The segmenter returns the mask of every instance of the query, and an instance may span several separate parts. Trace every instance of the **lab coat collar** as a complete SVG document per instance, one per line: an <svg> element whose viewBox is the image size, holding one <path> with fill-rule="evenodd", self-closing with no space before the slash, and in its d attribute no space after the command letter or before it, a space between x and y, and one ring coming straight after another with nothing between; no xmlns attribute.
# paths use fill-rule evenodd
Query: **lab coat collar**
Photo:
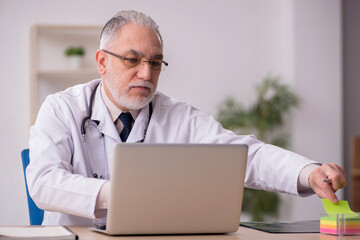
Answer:
<svg viewBox="0 0 360 240"><path fill-rule="evenodd" d="M91 119L99 122L98 127L98 131L108 136L113 138L118 141L120 141L120 137L113 122L110 114L101 96L101 92L99 86L96 90L95 97L93 105L93 112L91 116Z"/></svg>

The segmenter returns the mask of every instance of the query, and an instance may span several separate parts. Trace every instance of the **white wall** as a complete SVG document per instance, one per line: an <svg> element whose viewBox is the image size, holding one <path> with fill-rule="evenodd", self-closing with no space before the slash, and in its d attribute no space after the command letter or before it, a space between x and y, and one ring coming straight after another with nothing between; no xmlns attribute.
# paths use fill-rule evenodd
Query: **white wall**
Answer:
<svg viewBox="0 0 360 240"><path fill-rule="evenodd" d="M19 224L27 224L27 206L19 152L28 146L28 137L30 116L29 95L29 29L34 24L89 24L102 25L120 9L137 9L150 15L158 22L165 42L165 59L171 64L160 78L159 89L167 94L192 104L206 113L214 115L220 101L227 95L233 95L245 104L251 103L254 99L253 85L269 73L282 77L283 81L292 85L302 99L302 105L293 118L292 129L294 150L316 160L341 162L341 117L340 14L340 0L233 0L221 1L195 0L177 2L162 0L120 1L116 0L90 1L56 0L52 1L34 0L30 1L10 0L0 0L0 54L0 69L3 75L0 92L1 116L2 122L0 131L3 137L0 143L1 156L0 161L2 173L0 177L0 225ZM285 196L286 201L280 218L288 220L317 219L319 210L319 200L314 197L306 200ZM315 207L309 211L309 204Z"/></svg>
<svg viewBox="0 0 360 240"><path fill-rule="evenodd" d="M341 45L341 2L336 0L328 1L324 0L318 1L298 1L294 0L294 16L295 42L294 46L295 56L294 61L295 65L294 78L294 87L296 91L302 99L302 103L300 109L296 111L293 117L293 143L295 151L315 160L322 162L334 162L340 164L343 162L342 145L342 78L341 58L342 54ZM304 219L316 219L319 213L322 209L322 205L316 196L305 199L299 199L293 198L293 216L300 216ZM336 194L342 199L343 190Z"/></svg>

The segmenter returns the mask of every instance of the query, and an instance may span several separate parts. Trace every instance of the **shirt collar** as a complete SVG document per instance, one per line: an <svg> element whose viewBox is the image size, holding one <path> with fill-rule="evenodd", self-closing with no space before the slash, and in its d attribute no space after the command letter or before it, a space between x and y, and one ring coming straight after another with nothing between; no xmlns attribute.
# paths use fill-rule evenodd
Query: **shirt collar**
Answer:
<svg viewBox="0 0 360 240"><path fill-rule="evenodd" d="M104 89L102 82L101 83L101 96L109 112L113 122L115 122L123 111L116 106L110 99L107 95ZM136 120L136 119L139 114L140 110L132 110L128 112L130 112L134 120Z"/></svg>

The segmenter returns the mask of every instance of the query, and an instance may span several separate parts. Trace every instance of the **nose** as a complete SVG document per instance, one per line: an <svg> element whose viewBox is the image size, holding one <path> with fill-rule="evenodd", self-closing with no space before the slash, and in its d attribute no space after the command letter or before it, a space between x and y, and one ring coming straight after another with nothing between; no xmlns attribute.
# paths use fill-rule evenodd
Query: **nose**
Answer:
<svg viewBox="0 0 360 240"><path fill-rule="evenodd" d="M145 80L150 80L151 78L151 72L150 63L146 61L142 61L141 65L140 63L140 68L137 74L138 78Z"/></svg>

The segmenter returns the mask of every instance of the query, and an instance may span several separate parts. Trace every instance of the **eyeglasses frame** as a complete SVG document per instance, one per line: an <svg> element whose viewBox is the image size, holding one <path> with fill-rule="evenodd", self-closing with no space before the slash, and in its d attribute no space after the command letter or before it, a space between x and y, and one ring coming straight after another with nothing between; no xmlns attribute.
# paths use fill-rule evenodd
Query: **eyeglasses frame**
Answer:
<svg viewBox="0 0 360 240"><path fill-rule="evenodd" d="M130 58L127 58L117 54L104 49L100 49L105 52L122 60L128 60L129 62ZM157 70L153 70L151 67L150 61L151 62L153 61L151 60L144 60L142 59L141 63L146 62L148 62L150 66L150 68L152 71L156 71ZM163 60L161 60L163 64L167 67L168 66L168 62L167 62ZM162 69L162 67L159 72L164 70Z"/></svg>

